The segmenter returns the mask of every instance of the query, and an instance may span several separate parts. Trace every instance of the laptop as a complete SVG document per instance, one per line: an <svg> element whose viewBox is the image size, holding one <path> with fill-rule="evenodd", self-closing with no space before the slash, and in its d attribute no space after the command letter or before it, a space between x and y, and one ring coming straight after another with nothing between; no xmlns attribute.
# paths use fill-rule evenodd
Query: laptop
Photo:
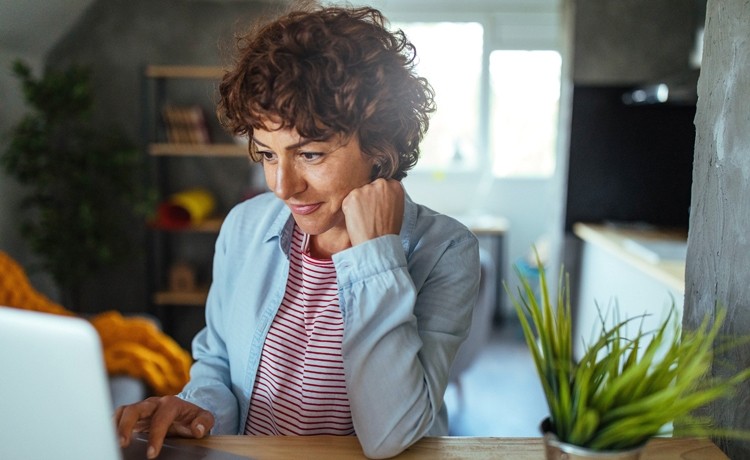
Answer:
<svg viewBox="0 0 750 460"><path fill-rule="evenodd" d="M116 460L146 459L146 434L136 435L128 448L121 449L116 439L111 398L99 337L92 325L87 320L35 312L0 306L0 459L79 460L83 459ZM179 459L232 460L247 458L225 452L200 446L182 445L167 439L159 459Z"/></svg>

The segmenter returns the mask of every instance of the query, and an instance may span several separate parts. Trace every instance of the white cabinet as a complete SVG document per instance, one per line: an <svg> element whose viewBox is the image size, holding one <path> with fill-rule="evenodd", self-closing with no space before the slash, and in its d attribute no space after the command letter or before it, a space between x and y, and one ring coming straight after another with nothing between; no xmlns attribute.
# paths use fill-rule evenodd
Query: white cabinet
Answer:
<svg viewBox="0 0 750 460"><path fill-rule="evenodd" d="M680 244L686 244L686 234L653 229L619 228L611 226L576 224L573 231L582 241L579 263L578 284L572 287L574 298L574 344L576 357L581 357L584 341L590 342L590 338L602 329L597 303L603 315L617 303L621 320L646 314L645 318L632 321L626 330L626 336L633 337L641 326L644 331L657 330L669 313L673 302L677 319L681 322L684 299L684 257L680 251L648 253L638 246L651 247L648 243L657 243L653 247L676 247ZM612 325L612 313L610 312L607 324ZM666 246L662 243L675 243Z"/></svg>

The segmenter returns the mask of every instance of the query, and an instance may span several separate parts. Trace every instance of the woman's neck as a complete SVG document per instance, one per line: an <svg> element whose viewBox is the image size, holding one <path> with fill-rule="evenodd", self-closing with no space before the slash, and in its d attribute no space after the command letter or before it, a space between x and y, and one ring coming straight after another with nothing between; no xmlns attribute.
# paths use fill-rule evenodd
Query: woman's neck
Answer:
<svg viewBox="0 0 750 460"><path fill-rule="evenodd" d="M309 250L312 257L320 259L330 259L333 254L342 251L351 247L351 243L347 231L336 231L332 229L321 235L311 235L309 242Z"/></svg>

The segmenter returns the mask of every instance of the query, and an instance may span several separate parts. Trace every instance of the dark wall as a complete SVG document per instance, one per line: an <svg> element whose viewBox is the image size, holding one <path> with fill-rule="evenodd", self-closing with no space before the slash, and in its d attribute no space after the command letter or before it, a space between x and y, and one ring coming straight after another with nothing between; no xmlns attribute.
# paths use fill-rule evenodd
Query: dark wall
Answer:
<svg viewBox="0 0 750 460"><path fill-rule="evenodd" d="M688 229L695 129L693 122L696 106L663 104L647 105L624 105L622 96L630 87L576 85L574 89L569 159L568 188L565 224L568 231L575 222L599 222L607 220L644 223Z"/></svg>

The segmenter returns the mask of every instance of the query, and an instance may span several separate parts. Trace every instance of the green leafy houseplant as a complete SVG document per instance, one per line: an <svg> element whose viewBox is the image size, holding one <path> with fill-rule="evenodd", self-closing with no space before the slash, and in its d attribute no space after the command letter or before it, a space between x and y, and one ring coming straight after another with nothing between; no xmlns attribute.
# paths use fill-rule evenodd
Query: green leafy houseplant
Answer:
<svg viewBox="0 0 750 460"><path fill-rule="evenodd" d="M82 284L96 271L113 265L132 252L128 223L135 215L142 215L151 208L151 200L141 177L141 156L132 143L115 129L95 127L92 118L93 97L89 69L76 66L61 71L49 70L40 79L34 78L29 67L20 60L13 64L13 73L21 81L24 97L31 111L11 130L7 149L0 153L0 165L28 189L28 194L22 202L23 217L21 231L33 251L40 256L42 269L50 273L60 288L64 304L73 310L79 306Z"/></svg>
<svg viewBox="0 0 750 460"><path fill-rule="evenodd" d="M723 379L709 377L714 348L718 343L718 333L725 314L721 309L713 325L707 320L695 331L682 331L674 315L670 315L656 331L643 331L640 327L634 336L626 338L625 327L637 321L638 317L617 321L610 327L602 317L602 332L586 346L581 360L575 360L573 353L572 320L569 287L560 280L556 299L551 298L543 269L540 263L538 299L530 282L517 270L521 284L515 297L507 287L521 324L525 339L533 357L550 412L548 428L560 442L594 451L623 451L643 446L651 437L670 433L673 421L680 420L680 435L720 435L747 438L747 434L712 428L710 422L694 415L696 410L717 399L729 396L738 384L750 377L750 368Z"/></svg>

